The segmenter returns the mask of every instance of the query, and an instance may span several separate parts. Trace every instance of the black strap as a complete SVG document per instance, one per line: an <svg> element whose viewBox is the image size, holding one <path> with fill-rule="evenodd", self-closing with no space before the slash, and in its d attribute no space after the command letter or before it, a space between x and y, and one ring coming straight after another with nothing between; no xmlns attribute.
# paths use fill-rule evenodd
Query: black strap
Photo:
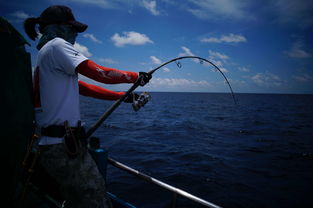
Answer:
<svg viewBox="0 0 313 208"><path fill-rule="evenodd" d="M51 125L47 127L41 129L41 133L43 136L56 137L64 137L64 136L66 132L65 127L62 125ZM74 127L73 129L75 129Z"/></svg>

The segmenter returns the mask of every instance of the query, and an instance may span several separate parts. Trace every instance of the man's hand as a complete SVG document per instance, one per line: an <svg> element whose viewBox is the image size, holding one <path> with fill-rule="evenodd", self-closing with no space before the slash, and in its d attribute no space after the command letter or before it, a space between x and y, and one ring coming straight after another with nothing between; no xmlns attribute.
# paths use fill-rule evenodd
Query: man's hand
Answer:
<svg viewBox="0 0 313 208"><path fill-rule="evenodd" d="M139 76L137 82L139 81L139 85L142 86L146 85L152 77L152 75L146 72L139 72Z"/></svg>
<svg viewBox="0 0 313 208"><path fill-rule="evenodd" d="M125 103L133 103L133 101L138 99L139 95L135 93L130 93L124 100Z"/></svg>

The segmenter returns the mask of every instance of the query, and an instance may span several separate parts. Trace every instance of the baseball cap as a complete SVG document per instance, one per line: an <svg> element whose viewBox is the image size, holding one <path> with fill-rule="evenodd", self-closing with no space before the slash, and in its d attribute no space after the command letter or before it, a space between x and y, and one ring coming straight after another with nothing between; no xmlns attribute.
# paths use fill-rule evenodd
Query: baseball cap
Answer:
<svg viewBox="0 0 313 208"><path fill-rule="evenodd" d="M40 20L40 25L41 29L50 24L68 24L73 26L77 31L78 32L83 32L87 29L88 25L82 23L77 21L75 19L71 9L68 7L61 5L55 5L47 8L42 12L39 18Z"/></svg>

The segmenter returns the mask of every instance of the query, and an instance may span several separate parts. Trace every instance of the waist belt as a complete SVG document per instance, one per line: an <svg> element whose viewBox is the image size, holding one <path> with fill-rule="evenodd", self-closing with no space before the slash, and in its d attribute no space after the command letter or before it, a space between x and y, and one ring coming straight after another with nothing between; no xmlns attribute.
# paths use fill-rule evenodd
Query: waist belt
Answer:
<svg viewBox="0 0 313 208"><path fill-rule="evenodd" d="M69 121L65 121L63 125L52 125L41 129L41 133L43 136L56 137L64 137L64 141L67 153L70 158L74 158L77 157L84 148L81 147L86 146L86 142L85 131L84 127L82 127L80 121L79 122L77 127L69 127L68 122Z"/></svg>
<svg viewBox="0 0 313 208"><path fill-rule="evenodd" d="M47 127L41 129L41 133L43 136L56 137L64 137L64 136L66 133L65 126L59 125L51 125ZM80 128L75 127L70 127L73 132L75 132ZM84 127L79 127L82 128Z"/></svg>

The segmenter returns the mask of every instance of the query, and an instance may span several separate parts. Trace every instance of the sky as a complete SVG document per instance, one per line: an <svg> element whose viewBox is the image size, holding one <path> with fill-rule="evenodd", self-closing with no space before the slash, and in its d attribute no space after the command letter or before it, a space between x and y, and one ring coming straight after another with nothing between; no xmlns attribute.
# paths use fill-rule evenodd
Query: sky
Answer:
<svg viewBox="0 0 313 208"><path fill-rule="evenodd" d="M128 71L148 71L169 60L180 56L191 55L199 56L210 60L220 68L228 79L235 93L268 93L313 94L313 0L265 0L261 1L245 0L117 0L14 0L6 1L2 0L0 4L0 14L10 22L28 41L32 45L25 48L32 54L32 66L36 66L37 46L38 41L32 41L26 35L23 28L23 21L29 17L38 17L45 8L52 5L65 5L71 8L76 19L88 25L88 29L77 37L74 47L90 59L101 65ZM149 84L139 91L203 92L230 92L222 75L214 70L212 66L190 59L180 60L181 68L175 63L170 64L155 72ZM79 78L115 91L126 90L131 86L126 84L114 85L108 85L97 83L85 77Z"/></svg>

